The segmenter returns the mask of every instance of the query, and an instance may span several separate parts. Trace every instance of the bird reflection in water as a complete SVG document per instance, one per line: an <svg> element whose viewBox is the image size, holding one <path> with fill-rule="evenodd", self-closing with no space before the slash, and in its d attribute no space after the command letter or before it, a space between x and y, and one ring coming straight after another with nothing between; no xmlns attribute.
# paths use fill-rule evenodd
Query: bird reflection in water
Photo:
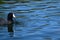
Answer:
<svg viewBox="0 0 60 40"><path fill-rule="evenodd" d="M7 28L8 27L9 36L12 37L13 37L14 33L13 26L13 24L8 24Z"/></svg>

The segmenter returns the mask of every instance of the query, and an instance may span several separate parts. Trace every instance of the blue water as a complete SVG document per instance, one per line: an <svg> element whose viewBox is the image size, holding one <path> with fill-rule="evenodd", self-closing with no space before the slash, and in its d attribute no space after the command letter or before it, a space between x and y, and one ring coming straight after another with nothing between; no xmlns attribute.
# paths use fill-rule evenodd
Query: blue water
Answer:
<svg viewBox="0 0 60 40"><path fill-rule="evenodd" d="M28 2L23 3L19 2L12 4L7 4L9 3L4 4L0 4L0 17L7 18L7 14L12 11L12 13L13 11L16 16L16 21L17 21L21 24L14 24L13 27L13 32L8 32L8 27L6 26L0 26L0 40L60 40L60 0L43 0L39 1L35 0L37 1L31 0Z"/></svg>

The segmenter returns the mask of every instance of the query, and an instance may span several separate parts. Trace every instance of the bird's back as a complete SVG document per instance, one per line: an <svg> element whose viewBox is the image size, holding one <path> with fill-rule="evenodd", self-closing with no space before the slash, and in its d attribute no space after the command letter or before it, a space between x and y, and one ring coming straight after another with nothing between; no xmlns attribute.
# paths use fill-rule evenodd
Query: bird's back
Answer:
<svg viewBox="0 0 60 40"><path fill-rule="evenodd" d="M4 25L7 24L7 20L3 18L0 18L0 25Z"/></svg>

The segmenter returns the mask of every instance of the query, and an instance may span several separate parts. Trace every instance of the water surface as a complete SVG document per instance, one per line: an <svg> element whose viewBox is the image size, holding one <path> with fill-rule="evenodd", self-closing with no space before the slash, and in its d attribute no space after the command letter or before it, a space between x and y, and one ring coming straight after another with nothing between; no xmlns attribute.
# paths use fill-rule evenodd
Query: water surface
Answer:
<svg viewBox="0 0 60 40"><path fill-rule="evenodd" d="M17 21L21 24L15 24L10 26L12 27L9 28L8 26L10 25L6 26L0 26L0 40L60 40L60 0L39 0L41 1L37 0L29 0L29 2L19 2L11 4L6 3L4 4L0 4L0 17L7 18L7 14L12 11L13 12L15 13L16 17L16 21ZM8 30L10 29L10 31Z"/></svg>

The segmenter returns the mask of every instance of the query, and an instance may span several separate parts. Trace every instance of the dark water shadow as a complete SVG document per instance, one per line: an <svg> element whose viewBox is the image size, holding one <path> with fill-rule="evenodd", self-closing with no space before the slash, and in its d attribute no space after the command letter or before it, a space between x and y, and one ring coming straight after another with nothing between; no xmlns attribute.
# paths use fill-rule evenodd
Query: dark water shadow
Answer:
<svg viewBox="0 0 60 40"><path fill-rule="evenodd" d="M14 33L13 26L13 24L9 24L7 25L9 36L12 37L13 37Z"/></svg>

